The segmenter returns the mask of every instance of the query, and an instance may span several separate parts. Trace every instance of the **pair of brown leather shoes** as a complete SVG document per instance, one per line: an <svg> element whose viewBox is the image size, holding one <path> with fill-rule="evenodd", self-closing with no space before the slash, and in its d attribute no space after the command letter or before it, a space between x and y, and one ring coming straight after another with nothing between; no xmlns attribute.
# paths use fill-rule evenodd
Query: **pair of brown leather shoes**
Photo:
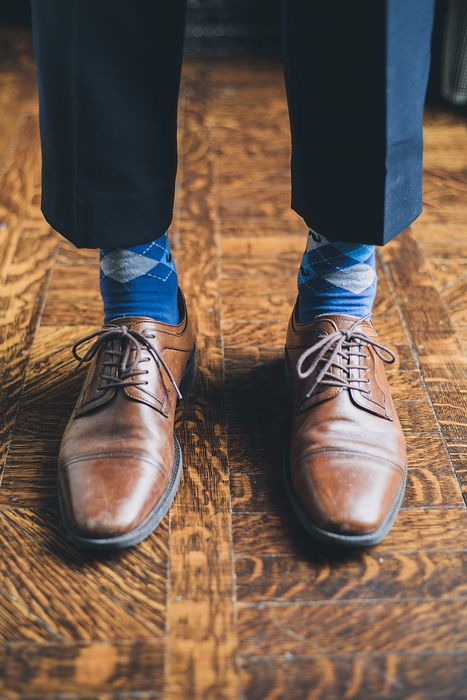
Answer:
<svg viewBox="0 0 467 700"><path fill-rule="evenodd" d="M182 462L180 446L173 432L175 409L192 385L195 374L195 343L184 300L180 293L181 323L173 326L138 317L121 317L76 344L73 352L79 361L92 363L74 411L64 433L59 458L59 495L67 532L78 545L98 549L124 548L140 542L154 530L170 507L180 481ZM405 447L401 428L394 409L382 362L390 352L376 341L376 332L368 322L345 316L321 316L312 323L299 325L293 315L289 326L286 349L286 368L293 394L294 414L291 444L285 459L285 479L290 500L301 522L315 538L340 545L363 546L378 543L389 530L400 506L405 482ZM82 342L96 340L81 359L76 350Z"/></svg>

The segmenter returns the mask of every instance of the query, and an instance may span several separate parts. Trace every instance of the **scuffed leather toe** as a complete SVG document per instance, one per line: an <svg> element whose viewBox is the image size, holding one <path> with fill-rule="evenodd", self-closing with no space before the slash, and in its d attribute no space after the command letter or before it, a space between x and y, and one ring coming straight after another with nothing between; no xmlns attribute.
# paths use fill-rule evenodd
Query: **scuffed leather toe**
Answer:
<svg viewBox="0 0 467 700"><path fill-rule="evenodd" d="M318 527L334 533L346 535L365 535L376 532L383 524L386 516L397 499L401 483L401 471L397 466L379 462L365 455L340 453L336 454L313 455L303 461L294 468L293 485L296 493L304 508ZM345 484L345 488L340 488L339 484Z"/></svg>
<svg viewBox="0 0 467 700"><path fill-rule="evenodd" d="M145 520L161 499L167 486L167 480L163 471L149 456L135 455L116 454L101 456L84 456L63 467L58 475L63 501L68 516L69 524L79 537L104 539L117 537L135 529ZM87 483L91 488L84 488Z"/></svg>

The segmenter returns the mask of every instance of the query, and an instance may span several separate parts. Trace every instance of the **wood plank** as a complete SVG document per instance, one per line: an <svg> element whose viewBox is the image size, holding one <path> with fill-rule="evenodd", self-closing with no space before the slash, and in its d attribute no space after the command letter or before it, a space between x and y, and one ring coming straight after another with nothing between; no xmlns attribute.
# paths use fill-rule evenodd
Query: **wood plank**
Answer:
<svg viewBox="0 0 467 700"><path fill-rule="evenodd" d="M140 700L162 697L164 673L164 645L162 640L111 640L99 642L40 644L0 644L0 695L6 700L22 700L33 697L38 700L54 698L71 698L81 700L114 699L136 697Z"/></svg>
<svg viewBox="0 0 467 700"><path fill-rule="evenodd" d="M211 697L222 699L238 698L238 680L235 664L236 642L233 601L234 593L229 490L225 435L226 429L222 398L222 350L219 330L220 318L215 229L215 213L212 196L213 176L213 153L209 144L207 120L211 99L205 73L201 71L185 79L185 100L181 141L184 161L181 174L180 253L179 272L182 286L187 290L189 308L196 309L198 332L198 351L199 377L194 391L195 399L188 400L183 415L181 440L186 466L179 492L170 513L170 564L168 590L167 697L181 700ZM198 246L202 235L204 246Z"/></svg>
<svg viewBox="0 0 467 700"><path fill-rule="evenodd" d="M382 253L389 274L392 278L396 294L399 296L401 309L419 359L422 373L437 417L448 445L461 445L467 443L467 401L464 388L467 381L467 360L457 338L447 312L435 288L431 277L425 273L426 267L421 253L412 235L407 230ZM420 305L420 299L424 300L423 306Z"/></svg>
<svg viewBox="0 0 467 700"><path fill-rule="evenodd" d="M250 134L249 123L244 121L244 117L250 115L252 124L256 125L269 119L273 121L277 119L283 122L288 122L288 114L285 91L285 87L282 81L276 79L265 87L263 99L258 100L258 89L256 85L247 84L241 85L216 85L215 95L212 112L215 118L212 122L224 121L231 118L237 118L245 128L245 134ZM218 72L215 66L213 73Z"/></svg>
<svg viewBox="0 0 467 700"><path fill-rule="evenodd" d="M216 172L219 184L224 190L230 186L238 186L238 181L251 186L252 188L283 187L290 184L290 143L283 140L275 140L256 139L245 133L241 140L235 139L226 139L218 140L215 144L215 158ZM254 223L246 217L240 221L224 222L222 230L231 230L234 226L239 229ZM278 228L279 222L272 218L270 222L262 223L266 230ZM293 229L298 231L303 230L304 226L303 220L297 215ZM284 233L284 224L281 225L282 236Z"/></svg>
<svg viewBox="0 0 467 700"><path fill-rule="evenodd" d="M46 642L55 641L61 637L53 630L44 625L43 621L35 616L19 598L10 596L3 586L0 586L0 591L2 611L0 618L0 637L3 642L20 642L24 641L35 642Z"/></svg>
<svg viewBox="0 0 467 700"><path fill-rule="evenodd" d="M302 238L301 250L305 248L307 235L307 229L302 219L297 215L294 221L285 228L283 222L279 221L273 217L269 218L254 218L242 217L241 221L236 221L221 219L219 222L219 226L221 245L224 237L232 238L237 237L254 238L258 237L260 240L263 235L276 238L287 240L288 236L292 236L295 240L295 245L299 243L299 239ZM216 170L220 161L216 159Z"/></svg>
<svg viewBox="0 0 467 700"><path fill-rule="evenodd" d="M461 247L450 245L444 245L436 247L433 245L428 248L423 250L423 254L438 292L443 292L459 282L464 280L467 275L467 258L464 251Z"/></svg>
<svg viewBox="0 0 467 700"><path fill-rule="evenodd" d="M433 247L437 249L442 241L443 247L454 246L462 246L465 242L465 214L460 211L449 212L448 218L442 213L435 210L428 211L424 211L422 215L411 227L417 243L422 250L429 252Z"/></svg>
<svg viewBox="0 0 467 700"><path fill-rule="evenodd" d="M103 321L103 305L99 289L99 250L77 249L65 239L60 237L59 247L54 272L47 294L46 301L41 320L41 325L51 325L74 326L89 325L100 327ZM74 295L70 298L69 293L70 279L73 279Z"/></svg>
<svg viewBox="0 0 467 700"><path fill-rule="evenodd" d="M230 257L243 260L246 266L256 268L256 261L252 259L265 257L267 261L281 262L284 256L300 257L297 264L297 271L307 240L307 230L304 224L302 233L284 232L284 236L270 235L267 230L257 231L256 236L252 234L248 239L234 235L227 235L224 231L220 244L221 255L224 259Z"/></svg>
<svg viewBox="0 0 467 700"><path fill-rule="evenodd" d="M427 398L425 400L415 401L406 400L402 401L395 401L395 406L405 434L432 433L439 433L439 427L430 402Z"/></svg>
<svg viewBox="0 0 467 700"><path fill-rule="evenodd" d="M284 276L277 274L268 280L267 289L265 289L267 279L263 276L255 276L246 274L238 275L232 275L228 273L228 261L225 270L223 264L222 276L220 283L220 288L223 305L229 302L230 297L242 304L242 299L246 305L249 299L252 305L258 300L259 304L261 299L269 294L272 296L279 296L282 292L285 296L290 295L296 298L296 279L287 274Z"/></svg>
<svg viewBox="0 0 467 700"><path fill-rule="evenodd" d="M207 124L211 127L214 141L220 141L247 133L249 138L265 139L290 143L290 131L284 83L275 81L263 93L263 97L259 101L257 87L253 85L226 85L215 90L215 97L211 111L207 118Z"/></svg>
<svg viewBox="0 0 467 700"><path fill-rule="evenodd" d="M345 557L327 550L312 560L300 559L290 559L284 556L263 556L259 553L236 558L237 593L239 603L295 603L317 601L369 600L419 598L443 599L467 596L466 572L467 566L467 554L464 550L402 553L381 553L367 550Z"/></svg>
<svg viewBox="0 0 467 700"><path fill-rule="evenodd" d="M96 329L102 326L103 320L103 304L99 289L99 268L97 264L87 267L81 264L75 265L58 265L55 269L51 284L47 294L47 298L42 317L42 324L51 326L58 324L70 327L90 324ZM71 277L74 281L73 285L74 291L73 295L70 299L69 290Z"/></svg>
<svg viewBox="0 0 467 700"><path fill-rule="evenodd" d="M75 339L75 328L65 327L41 327L38 331L30 353L29 362L9 451L5 464L0 496L0 507L57 505L57 461L61 437L78 396L87 369L83 367L79 372L73 374L76 363L71 353L71 338ZM78 333L81 337L95 330L90 326L81 326Z"/></svg>
<svg viewBox="0 0 467 700"><path fill-rule="evenodd" d="M425 129L424 140L424 167L429 170L436 169L441 169L447 171L458 171L467 168L467 153L465 149L458 147L467 142L467 126L463 123L437 126L433 126Z"/></svg>
<svg viewBox="0 0 467 700"><path fill-rule="evenodd" d="M288 321L284 320L273 323L264 321L252 322L236 322L226 321L222 323L222 329L226 348L249 348L267 346L284 346L285 335Z"/></svg>
<svg viewBox="0 0 467 700"><path fill-rule="evenodd" d="M269 89L283 82L283 73L282 62L269 56L255 56L253 62L250 56L240 54L234 57L220 58L214 63L208 58L204 60L204 65L211 69L210 76L211 83L217 88L225 89L227 87L237 86L241 87L246 86ZM192 73L199 65L200 69L203 65L203 61L197 58L192 64ZM190 70L189 62L186 69Z"/></svg>
<svg viewBox="0 0 467 700"><path fill-rule="evenodd" d="M20 112L37 115L38 111L37 88L37 80L35 71L29 70L10 72L0 72L0 110L19 113Z"/></svg>
<svg viewBox="0 0 467 700"><path fill-rule="evenodd" d="M286 654L309 656L329 654L345 654L403 652L467 651L467 608L464 598L447 600L373 601L284 605L265 604L238 608L239 647L241 656L280 656Z"/></svg>
<svg viewBox="0 0 467 700"><path fill-rule="evenodd" d="M2 298L0 312L0 410L4 418L0 430L0 468L3 470L29 359L29 353L33 342L35 330L39 320L41 307L53 265L57 242L57 236L44 221L39 211L37 202L34 202L19 233L18 242L8 268L8 272L2 287Z"/></svg>
<svg viewBox="0 0 467 700"><path fill-rule="evenodd" d="M39 134L37 117L26 116L21 123L15 148L11 153L0 186L0 221L2 225L0 232L0 283L4 284L19 236L21 224L28 208L40 175L40 155Z"/></svg>
<svg viewBox="0 0 467 700"><path fill-rule="evenodd" d="M458 549L464 546L464 533L467 526L467 513L464 507L401 510L388 536L373 550L379 552L403 552L428 551L447 549ZM232 519L235 556L247 555L258 550L265 555L287 555L292 558L312 558L322 551L321 545L313 541L298 521L290 508L287 513L275 514L266 513L233 515Z"/></svg>
<svg viewBox="0 0 467 700"><path fill-rule="evenodd" d="M42 561L51 560L55 569L76 582L81 582L83 591L89 592L90 602L106 596L122 607L124 616L128 613L134 620L134 625L145 630L144 637L161 637L165 631L166 579L168 552L168 518L164 519L154 534L141 545L122 552L118 551L101 555L79 549L66 537L59 509L22 509L2 511L2 521L18 529L18 537L24 538L28 551L34 551ZM67 599L68 587L62 583L56 592L59 607ZM78 594L76 605L84 599ZM92 638L93 633L91 628L86 638ZM115 633L118 628L118 617L115 623ZM59 618L55 624L62 624ZM110 633L109 638L117 635Z"/></svg>
<svg viewBox="0 0 467 700"><path fill-rule="evenodd" d="M290 142L290 134L287 105L284 88L276 86L265 93L263 99L258 100L258 91L253 87L234 88L230 86L216 91L216 98L209 121L214 131L214 140L223 140L239 133L247 132L250 138L263 138L273 135L274 140L281 139Z"/></svg>
<svg viewBox="0 0 467 700"><path fill-rule="evenodd" d="M466 123L461 109L460 111L454 107L443 104L440 100L435 102L429 102L425 107L423 119L425 130L437 130L440 128L446 127L455 128Z"/></svg>
<svg viewBox="0 0 467 700"><path fill-rule="evenodd" d="M464 171L447 171L441 168L427 169L425 167L423 181L423 203L425 212L434 209L443 211L447 219L451 210L467 212L467 186Z"/></svg>
<svg viewBox="0 0 467 700"><path fill-rule="evenodd" d="M234 473L245 472L252 474L267 473L274 479L281 478L283 453L290 435L290 396L285 383L283 364L283 347L275 348L263 348L255 347L244 351L226 350L225 357L225 397L229 428L228 435L229 462Z"/></svg>
<svg viewBox="0 0 467 700"><path fill-rule="evenodd" d="M416 654L406 652L402 654L340 656L329 656L302 658L291 655L262 659L241 659L242 690L245 700L334 700L341 698L348 700L379 700L386 698L393 700L459 700L467 698L466 681L467 656L465 652Z"/></svg>
<svg viewBox="0 0 467 700"><path fill-rule="evenodd" d="M151 537L139 544L138 548L130 549L123 555L115 551L115 556L105 555L99 556L95 553L76 548L70 541L65 532L58 507L36 508L20 508L15 509L1 509L2 514L6 519L38 542L43 546L52 548L63 560L76 562L76 566L82 567L83 562L93 562L98 573L100 562L107 573L122 565L133 566L131 555L135 555L135 568L147 566L145 562L147 558L164 564L168 558L168 519L163 520L161 524ZM87 576L93 575L92 567L85 567ZM125 568L121 568L122 574ZM106 569L107 564L110 568Z"/></svg>
<svg viewBox="0 0 467 700"><path fill-rule="evenodd" d="M265 290L262 296L258 297L250 296L234 296L226 295L223 299L223 318L224 322L264 322L264 321L272 323L280 321L288 320L294 305L296 297L296 289L294 284L289 284L282 278L284 285L283 294L278 294ZM235 284L230 286L235 288Z"/></svg>
<svg viewBox="0 0 467 700"><path fill-rule="evenodd" d="M56 638L72 641L76 640L109 639L113 638L134 639L163 636L165 629L165 570L157 577L154 570L150 589L155 598L142 609L135 604L136 596L131 598L132 608L126 607L125 602L118 598L121 587L114 586L113 590L104 592L100 583L93 577L89 580L79 571L63 565L63 561L53 552L44 548L0 513L1 525L0 544L3 554L0 564L0 585L11 599L20 601L27 610L30 616L40 621L44 628L54 633ZM2 639L15 638L9 629L2 632Z"/></svg>
<svg viewBox="0 0 467 700"><path fill-rule="evenodd" d="M23 120L24 122L24 116L17 113L5 113L0 110L0 178L3 178L6 169L8 164L8 159L9 153L16 146L18 134Z"/></svg>
<svg viewBox="0 0 467 700"><path fill-rule="evenodd" d="M263 190L252 190L246 187L244 191L236 191L234 196L230 197L226 194L219 207L219 213L222 218L227 219L231 218L237 221L239 217L277 218L283 222L285 227L294 225L296 220L297 214L290 209L290 192L288 188L282 188L271 191L267 189Z"/></svg>

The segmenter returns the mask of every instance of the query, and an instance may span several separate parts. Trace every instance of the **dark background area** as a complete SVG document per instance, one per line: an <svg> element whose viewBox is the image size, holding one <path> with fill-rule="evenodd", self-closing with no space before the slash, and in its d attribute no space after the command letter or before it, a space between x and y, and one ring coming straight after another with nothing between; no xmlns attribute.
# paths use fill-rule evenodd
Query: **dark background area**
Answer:
<svg viewBox="0 0 467 700"><path fill-rule="evenodd" d="M188 0L185 47L187 53L200 53L210 55L227 55L238 52L259 53L281 55L281 12L282 0ZM441 41L447 0L437 0L435 22L432 46L432 62L428 93L429 100L437 99L439 93ZM29 0L0 0L0 22L12 25L30 25L30 9Z"/></svg>
<svg viewBox="0 0 467 700"><path fill-rule="evenodd" d="M213 53L223 55L238 51L271 52L280 52L281 30L281 0L188 0L185 49L189 52ZM0 21L8 24L27 25L31 20L29 0L0 0Z"/></svg>

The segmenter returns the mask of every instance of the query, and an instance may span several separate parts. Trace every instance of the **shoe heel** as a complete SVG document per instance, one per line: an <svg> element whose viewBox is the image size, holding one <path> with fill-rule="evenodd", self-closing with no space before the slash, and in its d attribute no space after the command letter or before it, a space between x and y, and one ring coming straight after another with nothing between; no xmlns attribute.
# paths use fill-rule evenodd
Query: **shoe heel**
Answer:
<svg viewBox="0 0 467 700"><path fill-rule="evenodd" d="M180 381L180 393L182 394L182 398L177 400L177 405L181 405L185 400L195 380L197 367L196 364L196 345L194 345L189 357L188 361Z"/></svg>

